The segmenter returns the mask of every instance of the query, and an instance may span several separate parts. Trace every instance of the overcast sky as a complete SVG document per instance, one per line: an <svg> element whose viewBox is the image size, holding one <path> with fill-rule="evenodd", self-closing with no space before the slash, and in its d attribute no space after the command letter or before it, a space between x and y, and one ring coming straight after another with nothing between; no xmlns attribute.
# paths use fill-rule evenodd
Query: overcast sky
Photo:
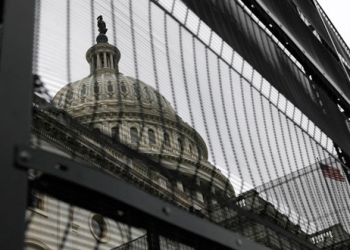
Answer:
<svg viewBox="0 0 350 250"><path fill-rule="evenodd" d="M350 19L349 15L350 1L348 0L318 0L319 3L325 11L328 16L344 40L347 44L349 47L350 42L350 38L349 19Z"/></svg>

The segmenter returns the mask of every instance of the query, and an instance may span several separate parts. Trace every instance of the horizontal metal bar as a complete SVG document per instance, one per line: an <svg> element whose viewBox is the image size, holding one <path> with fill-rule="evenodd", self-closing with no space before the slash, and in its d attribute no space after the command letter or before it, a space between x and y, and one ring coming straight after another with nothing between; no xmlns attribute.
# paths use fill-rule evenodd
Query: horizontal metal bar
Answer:
<svg viewBox="0 0 350 250"><path fill-rule="evenodd" d="M151 195L129 184L110 176L102 171L66 158L42 150L34 149L26 146L22 146L18 148L17 162L18 166L37 170L47 175L62 179L62 180L74 183L80 186L107 196L113 199L144 213L144 214L162 221L170 225L218 244L231 249L269 249L259 244L246 239L240 235L197 217Z"/></svg>

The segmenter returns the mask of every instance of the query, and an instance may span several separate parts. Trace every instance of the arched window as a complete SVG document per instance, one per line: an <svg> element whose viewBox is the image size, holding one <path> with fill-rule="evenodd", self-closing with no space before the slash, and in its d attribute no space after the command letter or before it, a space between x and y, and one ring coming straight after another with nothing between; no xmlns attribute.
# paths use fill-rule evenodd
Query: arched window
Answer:
<svg viewBox="0 0 350 250"><path fill-rule="evenodd" d="M87 93L87 89L86 85L83 85L81 89L81 97L87 96L86 95Z"/></svg>
<svg viewBox="0 0 350 250"><path fill-rule="evenodd" d="M119 141L120 139L119 128L120 127L116 126L112 128L112 139L116 141Z"/></svg>
<svg viewBox="0 0 350 250"><path fill-rule="evenodd" d="M148 89L149 88L144 88L146 95L146 97L150 100L152 100L152 97Z"/></svg>
<svg viewBox="0 0 350 250"><path fill-rule="evenodd" d="M113 86L111 82L112 81L108 81L107 87L107 91L108 93L112 93L113 91Z"/></svg>
<svg viewBox="0 0 350 250"><path fill-rule="evenodd" d="M71 89L67 91L66 98L68 101L72 101L74 93L73 90L72 91Z"/></svg>
<svg viewBox="0 0 350 250"><path fill-rule="evenodd" d="M137 143L138 141L138 132L136 128L135 127L131 127L130 129L131 143Z"/></svg>
<svg viewBox="0 0 350 250"><path fill-rule="evenodd" d="M168 133L164 133L164 146L168 148L170 147L170 141Z"/></svg>
<svg viewBox="0 0 350 250"><path fill-rule="evenodd" d="M178 140L178 148L181 152L182 151L184 150L183 145L183 143L181 139L179 137Z"/></svg>
<svg viewBox="0 0 350 250"><path fill-rule="evenodd" d="M203 158L202 157L202 152L200 148L198 147L197 146L197 151L199 159Z"/></svg>
<svg viewBox="0 0 350 250"><path fill-rule="evenodd" d="M138 85L136 84L134 85L133 86L134 94L137 96L141 95L140 94L140 90Z"/></svg>
<svg viewBox="0 0 350 250"><path fill-rule="evenodd" d="M94 94L98 94L100 91L100 90L99 86L97 82L95 82L94 85Z"/></svg>
<svg viewBox="0 0 350 250"><path fill-rule="evenodd" d="M122 82L120 86L121 91L123 94L127 93L127 89L125 84Z"/></svg>
<svg viewBox="0 0 350 250"><path fill-rule="evenodd" d="M151 129L148 130L148 135L149 145L151 145L156 144L155 135L153 130Z"/></svg>

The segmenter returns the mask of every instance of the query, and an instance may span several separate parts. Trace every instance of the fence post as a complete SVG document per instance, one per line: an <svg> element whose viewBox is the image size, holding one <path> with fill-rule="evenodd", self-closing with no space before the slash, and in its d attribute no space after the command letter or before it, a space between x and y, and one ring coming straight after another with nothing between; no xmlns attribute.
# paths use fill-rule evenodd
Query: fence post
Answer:
<svg viewBox="0 0 350 250"><path fill-rule="evenodd" d="M0 76L0 110L1 118L0 141L0 160L1 164L0 169L0 196L2 202L0 216L0 248L4 247L7 249L23 249L25 226L25 213L27 202L27 179L26 172L15 168L15 147L20 144L29 144L31 127L32 91L32 61L35 0L9 0L4 2L4 11L3 34L1 47ZM30 152L20 152L21 157L25 160L30 160Z"/></svg>

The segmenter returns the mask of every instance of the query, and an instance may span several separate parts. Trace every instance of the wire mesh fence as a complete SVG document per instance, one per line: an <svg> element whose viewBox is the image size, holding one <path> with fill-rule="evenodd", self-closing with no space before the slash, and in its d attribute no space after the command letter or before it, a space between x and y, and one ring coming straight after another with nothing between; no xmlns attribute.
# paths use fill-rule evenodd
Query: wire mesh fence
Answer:
<svg viewBox="0 0 350 250"><path fill-rule="evenodd" d="M250 5L249 1L205 1L198 3L177 0L99 1L41 1L36 1L33 57L34 91L31 148L44 150L93 167L118 180L122 180L205 221L213 223L272 249L345 249L349 244L349 194L348 169L343 158L338 160L336 144L341 146L347 152L349 133L347 119L304 61L300 59L265 19L252 10L259 5ZM172 227L167 227L141 216L131 208L111 198L47 176L44 172L29 170L28 208L26 212L26 248L32 249L221 249L225 248ZM300 9L283 9L292 18L300 17ZM315 43L315 38L308 34L306 38ZM64 166L56 165L57 169L66 171ZM292 1L283 1L282 7ZM298 19L297 25L305 25ZM225 17L228 12L232 19Z"/></svg>

